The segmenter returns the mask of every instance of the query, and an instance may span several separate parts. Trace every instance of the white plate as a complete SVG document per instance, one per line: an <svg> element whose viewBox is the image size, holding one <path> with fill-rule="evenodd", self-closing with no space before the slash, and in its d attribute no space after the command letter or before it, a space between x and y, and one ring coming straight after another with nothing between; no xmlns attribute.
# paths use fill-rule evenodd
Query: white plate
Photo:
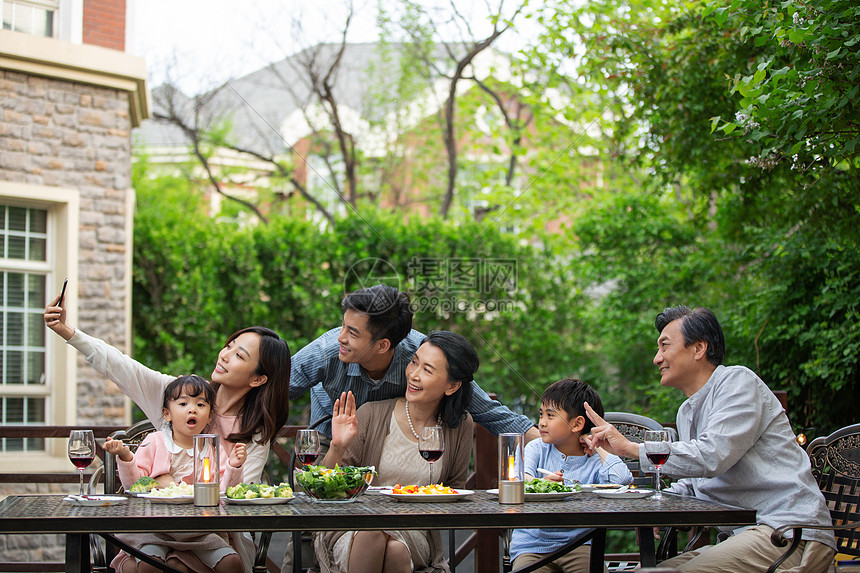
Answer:
<svg viewBox="0 0 860 573"><path fill-rule="evenodd" d="M563 499L581 493L576 490L568 492L557 492L535 493L525 493L524 496L525 501L550 501ZM498 489L488 489L486 492L493 496L498 497Z"/></svg>
<svg viewBox="0 0 860 573"><path fill-rule="evenodd" d="M393 488L390 486L369 486L365 492L365 495L378 495L384 492L391 492Z"/></svg>
<svg viewBox="0 0 860 573"><path fill-rule="evenodd" d="M637 489L629 490L630 489L622 491L596 491L595 493L600 497L608 499L627 499L644 498L653 495L654 491L649 489Z"/></svg>
<svg viewBox="0 0 860 573"><path fill-rule="evenodd" d="M625 486L617 484L610 484L581 484L581 491L586 492L611 491L619 489Z"/></svg>
<svg viewBox="0 0 860 573"><path fill-rule="evenodd" d="M65 497L64 500L75 505L86 506L108 506L128 502L128 498L123 496L108 496L104 495L100 496L93 496L93 495L82 497L76 495Z"/></svg>
<svg viewBox="0 0 860 573"><path fill-rule="evenodd" d="M457 489L458 493L454 494L396 494L391 491L380 491L379 493L399 501L410 502L451 502L474 494L474 490L461 489Z"/></svg>
<svg viewBox="0 0 860 573"><path fill-rule="evenodd" d="M263 498L241 499L233 499L225 496L225 497L220 498L226 501L227 504L244 505L269 505L282 504L291 502L296 498L292 497L281 497Z"/></svg>
<svg viewBox="0 0 860 573"><path fill-rule="evenodd" d="M193 503L194 495L178 496L169 497L161 496L157 496L150 494L144 494L137 497L145 499L153 503L165 503L178 504Z"/></svg>

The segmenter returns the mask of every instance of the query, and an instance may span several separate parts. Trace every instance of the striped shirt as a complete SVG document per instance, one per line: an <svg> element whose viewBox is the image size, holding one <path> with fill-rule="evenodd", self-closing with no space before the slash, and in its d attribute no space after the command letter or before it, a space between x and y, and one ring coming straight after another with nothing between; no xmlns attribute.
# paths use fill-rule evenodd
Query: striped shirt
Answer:
<svg viewBox="0 0 860 573"><path fill-rule="evenodd" d="M524 472L532 476L538 476L537 467L553 471L563 470L565 478L575 479L582 483L605 483L628 484L633 480L632 474L624 462L616 455L608 455L604 463L599 455L567 456L562 453L552 444L547 444L536 438L526 445L524 453ZM510 549L511 559L515 559L522 553L548 554L587 534L592 529L582 528L546 528L536 529L515 529L512 534Z"/></svg>
<svg viewBox="0 0 860 573"><path fill-rule="evenodd" d="M339 357L339 345L337 338L341 329L337 327L327 332L301 349L292 358L290 389L290 398L295 399L311 389L311 424L331 413L333 402L344 392L353 391L357 408L364 403L405 396L407 384L405 370L415 352L425 338L424 334L414 330L395 347L391 364L381 380L373 380L358 363L343 363ZM534 423L525 416L516 414L497 401L492 399L473 380L473 398L469 411L475 421L496 435L504 432L525 433ZM331 424L327 421L318 426L319 432L331 438Z"/></svg>

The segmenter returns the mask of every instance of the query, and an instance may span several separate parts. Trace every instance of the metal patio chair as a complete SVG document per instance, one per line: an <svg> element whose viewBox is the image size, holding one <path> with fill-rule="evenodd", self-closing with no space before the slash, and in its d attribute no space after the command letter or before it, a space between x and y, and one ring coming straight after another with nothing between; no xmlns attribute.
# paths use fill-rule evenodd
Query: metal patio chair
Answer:
<svg viewBox="0 0 860 573"><path fill-rule="evenodd" d="M788 524L778 528L772 533L771 540L778 547L785 547L789 542L785 535L788 531L792 531L793 536L789 547L782 556L771 565L767 573L773 573L790 556L796 551L801 539L802 529L829 529L835 532L838 553L850 555L860 559L860 423L840 429L825 437L818 437L810 443L806 451L810 458L813 474L824 496L831 515L833 526L818 526L807 524Z"/></svg>

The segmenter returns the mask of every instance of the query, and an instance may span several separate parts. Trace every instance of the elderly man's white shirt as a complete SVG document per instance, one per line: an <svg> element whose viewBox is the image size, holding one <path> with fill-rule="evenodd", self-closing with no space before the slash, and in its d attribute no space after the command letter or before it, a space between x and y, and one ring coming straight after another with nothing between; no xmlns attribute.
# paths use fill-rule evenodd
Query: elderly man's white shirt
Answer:
<svg viewBox="0 0 860 573"><path fill-rule="evenodd" d="M764 382L749 369L741 366L718 366L706 384L682 404L676 418L679 441L672 444L670 458L663 467L664 474L679 479L668 491L756 510L758 523L776 528L782 525L800 523L831 525L830 515L823 497L812 475L809 458L798 444L781 404ZM803 539L815 540L836 548L833 532L805 529ZM654 469L644 452L644 446L640 446L640 467Z"/></svg>

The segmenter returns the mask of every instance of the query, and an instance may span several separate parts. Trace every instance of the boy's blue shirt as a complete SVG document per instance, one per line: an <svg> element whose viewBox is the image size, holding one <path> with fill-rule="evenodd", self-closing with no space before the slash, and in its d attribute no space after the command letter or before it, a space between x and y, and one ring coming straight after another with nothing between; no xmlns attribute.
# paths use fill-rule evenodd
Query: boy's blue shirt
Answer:
<svg viewBox="0 0 860 573"><path fill-rule="evenodd" d="M575 479L582 483L606 483L629 484L634 478L626 465L618 456L609 455L603 464L599 455L585 456L566 456L553 445L544 443L537 438L527 444L524 451L524 471L534 477L542 477L536 468L542 468L551 471L564 470L565 478ZM541 529L517 529L513 531L510 550L512 559L523 553L535 553L544 554L552 552L571 541L588 533L590 529L578 528L543 528Z"/></svg>

